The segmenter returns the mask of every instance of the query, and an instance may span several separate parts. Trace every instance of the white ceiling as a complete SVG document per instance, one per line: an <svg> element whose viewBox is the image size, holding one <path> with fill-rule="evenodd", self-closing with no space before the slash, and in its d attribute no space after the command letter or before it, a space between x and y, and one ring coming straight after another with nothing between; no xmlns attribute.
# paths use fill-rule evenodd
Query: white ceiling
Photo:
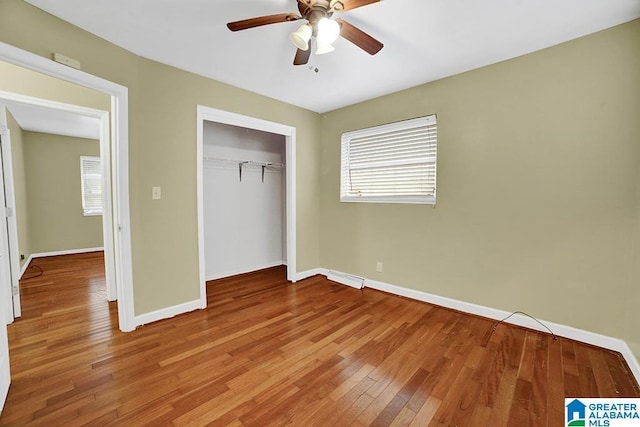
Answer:
<svg viewBox="0 0 640 427"><path fill-rule="evenodd" d="M89 117L69 112L47 108L16 103L14 104L3 101L6 105L18 124L23 130L28 131L91 139L100 139L100 120L97 118Z"/></svg>
<svg viewBox="0 0 640 427"><path fill-rule="evenodd" d="M321 113L410 87L515 57L623 23L640 17L640 0L387 0L343 13L341 17L384 43L384 49L372 57L343 38L335 42L335 52L311 58L308 66L292 66L295 50L287 35L299 26L300 22L279 23L234 33L225 28L227 22L265 15L298 11L294 0L94 0L26 0L36 6L139 55Z"/></svg>

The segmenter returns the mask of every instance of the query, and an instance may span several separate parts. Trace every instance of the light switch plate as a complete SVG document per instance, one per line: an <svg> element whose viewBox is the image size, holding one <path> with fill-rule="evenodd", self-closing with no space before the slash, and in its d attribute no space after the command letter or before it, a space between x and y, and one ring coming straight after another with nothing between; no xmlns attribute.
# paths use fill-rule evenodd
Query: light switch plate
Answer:
<svg viewBox="0 0 640 427"><path fill-rule="evenodd" d="M152 199L157 200L161 199L161 187L152 187Z"/></svg>

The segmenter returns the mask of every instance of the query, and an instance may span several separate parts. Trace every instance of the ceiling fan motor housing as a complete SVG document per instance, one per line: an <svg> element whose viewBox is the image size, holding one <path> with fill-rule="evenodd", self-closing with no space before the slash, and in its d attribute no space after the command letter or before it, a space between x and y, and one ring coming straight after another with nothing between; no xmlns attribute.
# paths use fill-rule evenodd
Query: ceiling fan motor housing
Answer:
<svg viewBox="0 0 640 427"><path fill-rule="evenodd" d="M339 11L343 9L343 4L338 0L298 0L298 8L302 17L307 20L313 29L314 37L317 33L317 24L320 19L325 18L330 18L333 14L334 11Z"/></svg>

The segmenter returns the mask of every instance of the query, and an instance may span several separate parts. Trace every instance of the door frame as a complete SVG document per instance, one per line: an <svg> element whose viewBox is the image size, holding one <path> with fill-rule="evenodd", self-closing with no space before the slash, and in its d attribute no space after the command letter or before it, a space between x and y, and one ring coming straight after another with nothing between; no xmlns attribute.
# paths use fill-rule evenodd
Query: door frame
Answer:
<svg viewBox="0 0 640 427"><path fill-rule="evenodd" d="M113 263L114 279L116 286L119 329L124 332L135 330L130 218L129 199L128 133L128 88L82 71L68 67L22 49L0 42L0 60L53 77L106 93L111 96L111 119L110 123L111 133L107 153L111 160L112 189L111 187L113 226L107 237L113 241L114 254Z"/></svg>
<svg viewBox="0 0 640 427"><path fill-rule="evenodd" d="M109 125L109 112L85 107L12 93L0 91L0 129L6 129L7 144L3 144L2 149L3 158L12 159L12 144L5 110L13 105L23 105L66 112L87 117L100 119L100 128L99 132L101 167L102 167L103 209L102 222L106 288L107 300L114 301L118 298L115 279L114 245L112 236L113 224L112 206L111 197L111 172L109 150L110 140ZM21 315L19 292L19 281L21 273L17 222L14 179L12 161L3 163L5 179L4 183L6 191L7 205L13 208L14 213L7 218L9 223L9 239L11 270L11 286L9 290L11 297L17 294L19 298L13 298L13 318L8 311L7 315L10 320Z"/></svg>
<svg viewBox="0 0 640 427"><path fill-rule="evenodd" d="M286 241L287 263L287 280L293 282L297 281L296 258L296 154L296 128L291 126L221 110L197 104L197 153L196 157L197 183L197 211L200 293L201 306L205 309L207 300L206 293L204 234L204 197L203 172L204 122L207 121L235 126L277 134L285 137L286 203Z"/></svg>

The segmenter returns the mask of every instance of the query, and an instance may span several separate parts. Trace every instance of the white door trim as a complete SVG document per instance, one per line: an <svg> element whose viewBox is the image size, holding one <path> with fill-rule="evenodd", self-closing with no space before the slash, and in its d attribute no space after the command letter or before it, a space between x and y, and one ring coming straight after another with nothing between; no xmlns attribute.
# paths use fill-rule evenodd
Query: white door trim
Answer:
<svg viewBox="0 0 640 427"><path fill-rule="evenodd" d="M287 279L292 282L297 281L296 264L296 135L296 128L289 126L265 120L198 105L197 110L197 154L196 158L197 178L197 207L200 297L202 308L206 307L206 294L204 236L203 153L204 137L203 130L204 122L209 121L263 131L285 136L286 168L286 223Z"/></svg>
<svg viewBox="0 0 640 427"><path fill-rule="evenodd" d="M112 210L113 228L107 236L113 243L115 281L117 290L119 329L125 332L135 329L134 314L133 285L129 204L128 129L128 88L82 71L71 68L34 54L0 42L0 60L99 91L111 94L111 128L112 142L104 155L111 159L112 191Z"/></svg>

